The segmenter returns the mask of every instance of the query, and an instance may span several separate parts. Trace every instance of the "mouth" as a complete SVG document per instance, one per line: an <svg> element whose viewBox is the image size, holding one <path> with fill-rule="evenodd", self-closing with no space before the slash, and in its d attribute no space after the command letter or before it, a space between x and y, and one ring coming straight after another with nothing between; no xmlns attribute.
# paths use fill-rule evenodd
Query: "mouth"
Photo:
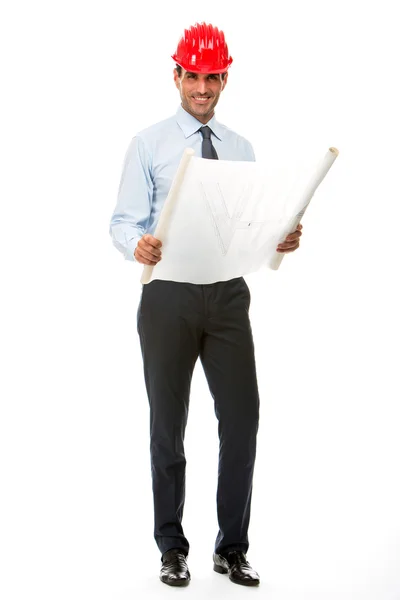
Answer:
<svg viewBox="0 0 400 600"><path fill-rule="evenodd" d="M192 96L192 99L195 103L200 105L205 104L210 100L210 97Z"/></svg>

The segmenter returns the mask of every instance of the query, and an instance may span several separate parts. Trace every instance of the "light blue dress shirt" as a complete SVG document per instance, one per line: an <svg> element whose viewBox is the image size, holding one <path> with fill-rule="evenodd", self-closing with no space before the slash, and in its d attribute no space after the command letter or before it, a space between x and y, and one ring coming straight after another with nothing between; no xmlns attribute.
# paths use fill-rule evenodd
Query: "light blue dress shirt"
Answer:
<svg viewBox="0 0 400 600"><path fill-rule="evenodd" d="M201 157L202 135L198 129L204 125L180 106L175 115L156 124L140 132L132 139L125 157L116 206L111 219L109 232L115 247L124 254L125 259L137 262L133 255L138 242L145 233L154 234L160 213L167 196L184 151L188 147L193 148L196 156ZM214 116L207 124L212 131L212 141L220 160L254 161L255 157L252 145L244 138L217 121Z"/></svg>

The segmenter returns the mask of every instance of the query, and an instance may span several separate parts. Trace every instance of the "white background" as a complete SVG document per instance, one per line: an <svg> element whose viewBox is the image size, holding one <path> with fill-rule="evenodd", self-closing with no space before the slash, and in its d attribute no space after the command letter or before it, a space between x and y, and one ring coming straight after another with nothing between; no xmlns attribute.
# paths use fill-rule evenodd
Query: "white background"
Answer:
<svg viewBox="0 0 400 600"><path fill-rule="evenodd" d="M182 593L191 598L241 597L250 593L270 600L395 600L400 598L400 498L398 262L399 166L398 22L395 17L396 2L302 0L170 2L100 1L87 0L15 2L1 9L2 102L1 117L1 440L1 596L6 600L32 598L65 600L160 598ZM141 267L123 260L107 234L126 149L135 132L175 113L180 100L172 79L172 55L183 29L202 19L224 29L233 59L228 83L217 108L217 119L252 140L259 161L295 145L302 154L310 143L337 147L341 153L304 216L301 249L285 257L278 272L261 271L246 278L252 293L251 314L262 403L248 557L261 576L261 586L251 591L212 571L212 553L217 529L215 503L218 446L217 423L200 362L195 369L186 439L187 488L183 528L191 544L189 563L193 582L178 592L159 582L159 553L154 540L148 432L148 409L136 323Z"/></svg>

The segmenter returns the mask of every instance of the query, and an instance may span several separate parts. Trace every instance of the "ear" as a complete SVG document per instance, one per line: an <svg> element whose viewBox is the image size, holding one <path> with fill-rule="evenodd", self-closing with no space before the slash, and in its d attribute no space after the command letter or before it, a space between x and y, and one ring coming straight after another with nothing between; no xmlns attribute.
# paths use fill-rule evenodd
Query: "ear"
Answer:
<svg viewBox="0 0 400 600"><path fill-rule="evenodd" d="M180 83L178 74L176 69L175 67L173 71L174 77L174 81L177 88L180 89Z"/></svg>
<svg viewBox="0 0 400 600"><path fill-rule="evenodd" d="M225 87L228 79L228 72L227 72L223 81L222 80L222 85L221 90L222 92Z"/></svg>

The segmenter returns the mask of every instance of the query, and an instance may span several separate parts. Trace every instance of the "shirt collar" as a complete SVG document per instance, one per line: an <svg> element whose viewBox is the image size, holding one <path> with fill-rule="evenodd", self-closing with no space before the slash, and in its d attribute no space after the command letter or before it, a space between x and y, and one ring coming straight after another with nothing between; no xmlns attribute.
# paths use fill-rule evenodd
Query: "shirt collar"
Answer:
<svg viewBox="0 0 400 600"><path fill-rule="evenodd" d="M205 125L199 121L193 116L189 113L180 105L176 114L176 119L178 124L182 130L186 138L192 135L199 130L199 128ZM215 115L208 121L206 125L210 128L216 137L220 140L222 140L222 128L218 122L217 123Z"/></svg>

